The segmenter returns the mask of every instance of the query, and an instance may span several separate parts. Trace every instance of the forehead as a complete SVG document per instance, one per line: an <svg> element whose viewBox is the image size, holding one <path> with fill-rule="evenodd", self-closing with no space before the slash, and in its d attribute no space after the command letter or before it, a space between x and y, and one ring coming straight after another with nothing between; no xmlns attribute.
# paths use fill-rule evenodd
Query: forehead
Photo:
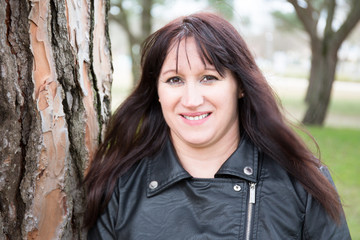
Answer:
<svg viewBox="0 0 360 240"><path fill-rule="evenodd" d="M206 58L202 53L194 37L185 37L180 40L176 40L171 43L164 62L162 68L175 67L178 72L178 68L182 68L187 67L191 68L191 66L195 64L196 66L200 65L203 67L210 66L212 65Z"/></svg>

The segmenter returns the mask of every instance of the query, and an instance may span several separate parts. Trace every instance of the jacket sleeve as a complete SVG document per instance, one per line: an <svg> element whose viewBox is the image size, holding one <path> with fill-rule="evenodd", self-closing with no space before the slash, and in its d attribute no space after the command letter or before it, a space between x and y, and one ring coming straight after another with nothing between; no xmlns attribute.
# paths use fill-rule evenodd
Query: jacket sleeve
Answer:
<svg viewBox="0 0 360 240"><path fill-rule="evenodd" d="M302 240L307 240L313 239L320 240L347 240L351 239L351 238L344 214L339 225L326 213L325 209L321 206L319 202L314 199L310 194L308 194L303 232ZM333 185L335 186L330 174L326 167L322 166L320 170Z"/></svg>
<svg viewBox="0 0 360 240"><path fill-rule="evenodd" d="M115 233L115 227L118 214L119 202L119 188L116 186L111 198L104 212L100 215L95 224L88 232L87 239L90 240L98 240L102 239L106 240L117 239Z"/></svg>

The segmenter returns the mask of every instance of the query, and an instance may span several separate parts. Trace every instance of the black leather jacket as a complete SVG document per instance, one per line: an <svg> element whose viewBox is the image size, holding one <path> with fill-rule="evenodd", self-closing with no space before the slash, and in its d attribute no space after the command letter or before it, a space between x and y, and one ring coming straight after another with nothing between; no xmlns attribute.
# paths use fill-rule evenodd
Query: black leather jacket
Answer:
<svg viewBox="0 0 360 240"><path fill-rule="evenodd" d="M351 239L345 218L339 226L329 218L322 207L304 190L302 186L274 161L260 153L256 147L247 139L243 137L238 148L219 170L213 179L200 179L192 178L180 165L170 141L158 155L152 158L146 158L121 177L106 210L99 218L96 224L88 233L88 239L161 240L189 240L222 239L226 240L245 239L264 239L268 240L289 239L312 239L316 240L343 239ZM331 182L331 176L326 168L322 166L321 170Z"/></svg>

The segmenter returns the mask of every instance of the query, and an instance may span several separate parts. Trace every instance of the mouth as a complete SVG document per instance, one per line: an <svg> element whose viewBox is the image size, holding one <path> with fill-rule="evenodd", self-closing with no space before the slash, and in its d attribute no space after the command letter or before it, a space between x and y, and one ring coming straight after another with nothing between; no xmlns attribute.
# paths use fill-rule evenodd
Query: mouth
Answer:
<svg viewBox="0 0 360 240"><path fill-rule="evenodd" d="M204 113L206 114L194 115L187 115L181 114L182 117L188 120L193 121L201 120L209 116L212 113Z"/></svg>

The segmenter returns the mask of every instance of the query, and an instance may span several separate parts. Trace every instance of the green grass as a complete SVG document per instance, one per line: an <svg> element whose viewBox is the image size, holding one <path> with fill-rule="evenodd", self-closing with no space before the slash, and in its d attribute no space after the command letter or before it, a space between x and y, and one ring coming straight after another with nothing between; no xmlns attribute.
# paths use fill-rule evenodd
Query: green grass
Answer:
<svg viewBox="0 0 360 240"><path fill-rule="evenodd" d="M322 161L327 165L331 172L334 181L341 198L344 208L351 235L353 240L360 240L360 158L360 129L333 128L327 127L322 128L318 127L309 127L308 129L316 140L320 147Z"/></svg>

